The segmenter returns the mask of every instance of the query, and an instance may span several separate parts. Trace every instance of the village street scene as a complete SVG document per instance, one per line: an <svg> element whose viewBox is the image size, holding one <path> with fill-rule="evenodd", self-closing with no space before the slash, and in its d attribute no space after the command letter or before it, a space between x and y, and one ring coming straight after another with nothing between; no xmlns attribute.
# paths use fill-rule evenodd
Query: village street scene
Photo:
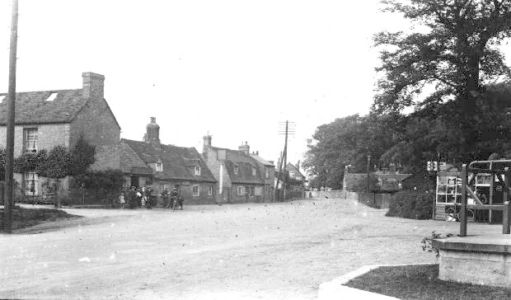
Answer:
<svg viewBox="0 0 511 300"><path fill-rule="evenodd" d="M97 0L13 0L0 3L0 71L0 189L0 299L511 299L511 29L511 0L441 1L402 0L355 3L297 1L127 1L122 4Z"/></svg>

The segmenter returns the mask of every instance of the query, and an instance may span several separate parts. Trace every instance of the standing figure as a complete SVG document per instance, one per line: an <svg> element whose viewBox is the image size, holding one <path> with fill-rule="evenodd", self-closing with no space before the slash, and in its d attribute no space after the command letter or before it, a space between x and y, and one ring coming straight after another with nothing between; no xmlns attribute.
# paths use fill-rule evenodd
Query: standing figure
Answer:
<svg viewBox="0 0 511 300"><path fill-rule="evenodd" d="M174 210L177 208L178 202L179 193L176 185L172 190L170 196L170 200L173 211Z"/></svg>
<svg viewBox="0 0 511 300"><path fill-rule="evenodd" d="M170 200L170 196L169 192L165 187L161 193L161 197L163 202L163 207L166 208L170 208L171 204Z"/></svg>
<svg viewBox="0 0 511 300"><path fill-rule="evenodd" d="M151 209L152 207L152 202L151 196L152 198L151 192L152 194L152 189L150 187L146 187L145 190L143 197L145 198L145 206L147 209Z"/></svg>
<svg viewBox="0 0 511 300"><path fill-rule="evenodd" d="M136 190L134 186L132 186L128 192L128 204L130 209L133 209L137 207L138 206L138 202L136 194Z"/></svg>
<svg viewBox="0 0 511 300"><path fill-rule="evenodd" d="M136 196L137 202L137 206L140 207L142 206L142 195L140 187L139 189L136 189Z"/></svg>
<svg viewBox="0 0 511 300"><path fill-rule="evenodd" d="M124 209L125 207L126 202L125 197L125 191L123 190L121 190L121 192L119 196L119 203L121 208Z"/></svg>

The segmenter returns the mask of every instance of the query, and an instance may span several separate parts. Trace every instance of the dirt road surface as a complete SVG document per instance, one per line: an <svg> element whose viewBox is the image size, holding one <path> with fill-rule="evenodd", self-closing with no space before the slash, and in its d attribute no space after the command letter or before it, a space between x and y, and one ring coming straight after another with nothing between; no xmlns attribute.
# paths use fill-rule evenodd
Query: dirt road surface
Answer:
<svg viewBox="0 0 511 300"><path fill-rule="evenodd" d="M385 217L384 211L369 208L354 201L341 199L317 199L267 204L244 204L216 206L187 206L184 211L152 210L105 210L67 209L69 213L86 216L81 219L44 224L12 235L0 235L0 298L75 299L315 299L319 284L369 264L435 263L435 254L423 252L420 246L421 239L432 232L457 233L460 223L410 220ZM492 232L497 233L502 229L498 226L469 224L469 233Z"/></svg>

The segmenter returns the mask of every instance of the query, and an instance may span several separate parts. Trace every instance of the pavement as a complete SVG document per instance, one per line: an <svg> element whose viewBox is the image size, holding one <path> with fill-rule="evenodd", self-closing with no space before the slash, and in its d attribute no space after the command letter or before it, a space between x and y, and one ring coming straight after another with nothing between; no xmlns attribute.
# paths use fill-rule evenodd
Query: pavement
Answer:
<svg viewBox="0 0 511 300"><path fill-rule="evenodd" d="M339 199L310 199L283 203L188 206L182 211L172 211L161 209L144 210L80 209L65 209L69 213L85 216L83 218L43 224L8 235L0 235L0 298L75 299L316 299L320 285L367 265L436 263L435 254L422 251L420 241L434 231L446 234L459 232L459 223L427 220L423 221L384 217L384 211L370 208L351 200ZM469 233L500 233L501 226L469 223Z"/></svg>

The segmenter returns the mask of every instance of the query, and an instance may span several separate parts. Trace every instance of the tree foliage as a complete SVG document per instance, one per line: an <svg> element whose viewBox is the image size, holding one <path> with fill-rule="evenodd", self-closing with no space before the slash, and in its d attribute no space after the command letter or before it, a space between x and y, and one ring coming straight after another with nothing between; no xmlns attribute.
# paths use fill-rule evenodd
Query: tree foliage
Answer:
<svg viewBox="0 0 511 300"><path fill-rule="evenodd" d="M399 13L416 25L424 29L423 34L416 31L410 34L382 32L375 36L376 46L382 46L381 57L382 65L378 70L384 73L384 77L378 84L380 92L375 100L374 106L377 111L398 111L405 107L413 105L418 95L423 92L425 86L434 86L435 91L426 97L421 104L426 105L440 103L454 99L459 106L458 117L463 118L472 112L478 94L485 90L482 83L504 77L510 78L510 68L505 65L503 56L497 47L503 39L511 36L511 0L408 0L405 5L400 1L385 1L387 11Z"/></svg>
<svg viewBox="0 0 511 300"><path fill-rule="evenodd" d="M111 198L119 193L123 185L124 181L124 176L121 170L106 170L104 171L88 171L84 173L78 175L74 177L74 182L77 187L82 187L88 191L93 193L97 197Z"/></svg>
<svg viewBox="0 0 511 300"><path fill-rule="evenodd" d="M69 174L72 175L84 174L87 170L89 166L93 164L95 160L95 147L86 142L82 135L74 147L71 151L70 155L70 159Z"/></svg>
<svg viewBox="0 0 511 300"><path fill-rule="evenodd" d="M37 152L25 152L17 158L15 159L14 164L14 172L19 173L24 173L33 172L40 173L40 169L47 158L47 150L41 150Z"/></svg>
<svg viewBox="0 0 511 300"><path fill-rule="evenodd" d="M345 166L351 165L351 171L356 173L365 172L367 165L367 156L371 154L371 168L375 165L383 167L399 166L404 173L415 173L424 171L426 161L439 159L451 163L469 162L475 160L487 159L493 152L511 159L511 83L502 83L490 86L476 100L474 124L476 129L474 137L467 142L466 137L449 114L441 113L455 109L452 102L429 106L406 116L398 113L378 115L374 113L368 116L361 117L357 115L338 119L331 123L320 126L313 137L317 141L308 151L304 165L315 178L310 182L316 187L327 186L338 189L342 181ZM465 151L461 151L463 144L471 144Z"/></svg>
<svg viewBox="0 0 511 300"><path fill-rule="evenodd" d="M50 150L46 159L42 164L39 169L39 175L45 177L57 179L63 178L69 175L70 163L70 154L67 148L59 145Z"/></svg>
<svg viewBox="0 0 511 300"><path fill-rule="evenodd" d="M345 167L350 165L350 170L354 172L366 172L367 160L368 156L375 158L370 164L373 165L387 148L391 145L393 138L391 131L386 130L387 123L392 121L389 116L379 117L374 114L371 115L362 117L358 115L354 115L337 119L331 123L322 125L318 127L313 137L316 141L315 145L309 147L304 163L304 167L313 175L315 187L327 186L333 188L339 188L341 185Z"/></svg>

